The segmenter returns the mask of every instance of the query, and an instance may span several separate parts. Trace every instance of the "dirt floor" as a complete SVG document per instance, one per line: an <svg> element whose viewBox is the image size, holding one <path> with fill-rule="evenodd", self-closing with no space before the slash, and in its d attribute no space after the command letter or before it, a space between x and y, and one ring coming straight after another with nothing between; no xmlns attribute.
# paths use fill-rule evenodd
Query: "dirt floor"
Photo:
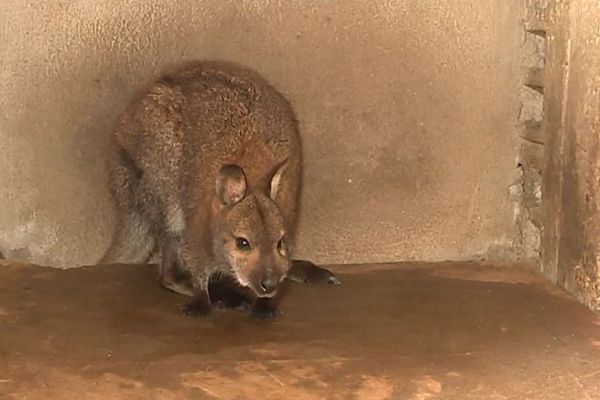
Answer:
<svg viewBox="0 0 600 400"><path fill-rule="evenodd" d="M527 268L502 268L462 263L335 267L345 284L338 286L291 284L282 304L283 315L274 322L252 320L242 311L218 311L207 319L183 318L178 309L186 299L157 287L153 269L147 266L92 267L73 270L58 270L10 264L0 261L0 346L0 398L31 399L395 399L600 399L600 322L597 317Z"/></svg>

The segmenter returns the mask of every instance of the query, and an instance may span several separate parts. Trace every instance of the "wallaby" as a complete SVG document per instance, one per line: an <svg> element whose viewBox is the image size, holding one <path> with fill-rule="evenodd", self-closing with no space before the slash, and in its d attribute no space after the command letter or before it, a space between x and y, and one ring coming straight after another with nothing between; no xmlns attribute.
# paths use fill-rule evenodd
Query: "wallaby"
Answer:
<svg viewBox="0 0 600 400"><path fill-rule="evenodd" d="M188 63L167 73L136 97L121 116L113 136L108 166L111 190L117 206L118 224L111 245L99 263L140 263L148 261L152 254L160 253L159 272L161 285L169 289L194 298L182 308L186 315L209 315L212 302L235 308L244 301L252 303L251 315L266 318L276 316L275 294L282 280L340 282L332 273L309 262L291 260L297 221L302 174L302 152L298 124L293 110L287 99L255 71L229 62L205 61ZM219 285L214 294L209 294L209 283L213 277L225 277L226 285Z"/></svg>

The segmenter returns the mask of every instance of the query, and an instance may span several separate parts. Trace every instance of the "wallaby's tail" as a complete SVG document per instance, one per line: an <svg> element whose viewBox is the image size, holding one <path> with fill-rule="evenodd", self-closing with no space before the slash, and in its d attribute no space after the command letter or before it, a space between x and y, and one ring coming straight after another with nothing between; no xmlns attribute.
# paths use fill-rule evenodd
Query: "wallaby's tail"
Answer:
<svg viewBox="0 0 600 400"><path fill-rule="evenodd" d="M131 214L123 219L117 228L110 246L98 263L99 264L113 264L117 263L128 264L134 264L147 262L156 246L156 242L151 230L151 224L138 214Z"/></svg>

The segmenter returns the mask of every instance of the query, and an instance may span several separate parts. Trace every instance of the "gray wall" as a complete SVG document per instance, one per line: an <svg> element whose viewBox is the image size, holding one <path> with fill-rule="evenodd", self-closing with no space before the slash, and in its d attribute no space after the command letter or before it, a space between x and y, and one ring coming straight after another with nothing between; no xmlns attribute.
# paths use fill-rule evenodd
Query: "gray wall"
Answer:
<svg viewBox="0 0 600 400"><path fill-rule="evenodd" d="M298 255L333 263L402 260L462 259L510 248L516 237L513 208L507 192L515 177L517 147L514 126L519 112L518 87L520 82L521 6L509 0L292 1L155 0L139 1L89 0L63 1L4 0L0 4L0 249L8 257L61 266L93 263L107 246L114 222L103 162L107 135L118 112L125 106L129 97L165 67L183 59L220 58L244 63L260 71L293 101L301 122L306 154L306 176Z"/></svg>

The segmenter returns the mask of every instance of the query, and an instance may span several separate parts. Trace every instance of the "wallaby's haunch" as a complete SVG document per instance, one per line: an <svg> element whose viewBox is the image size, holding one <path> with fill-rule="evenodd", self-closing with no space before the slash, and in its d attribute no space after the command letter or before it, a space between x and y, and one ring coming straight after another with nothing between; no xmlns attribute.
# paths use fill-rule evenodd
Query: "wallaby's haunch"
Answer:
<svg viewBox="0 0 600 400"><path fill-rule="evenodd" d="M318 280L339 283L333 274L308 262L292 261L290 253L293 245L302 175L302 154L297 122L291 106L283 96L255 72L244 67L224 62L193 62L164 75L133 101L120 118L113 136L109 169L111 188L117 207L119 222L111 245L100 263L138 263L148 261L152 253L160 253L160 282L164 287L194 297L182 310L188 315L208 315L212 303L234 308L245 302L252 302L252 315L271 318L276 312L274 296L284 277L297 281ZM209 296L210 277L222 277L227 285L220 284Z"/></svg>

